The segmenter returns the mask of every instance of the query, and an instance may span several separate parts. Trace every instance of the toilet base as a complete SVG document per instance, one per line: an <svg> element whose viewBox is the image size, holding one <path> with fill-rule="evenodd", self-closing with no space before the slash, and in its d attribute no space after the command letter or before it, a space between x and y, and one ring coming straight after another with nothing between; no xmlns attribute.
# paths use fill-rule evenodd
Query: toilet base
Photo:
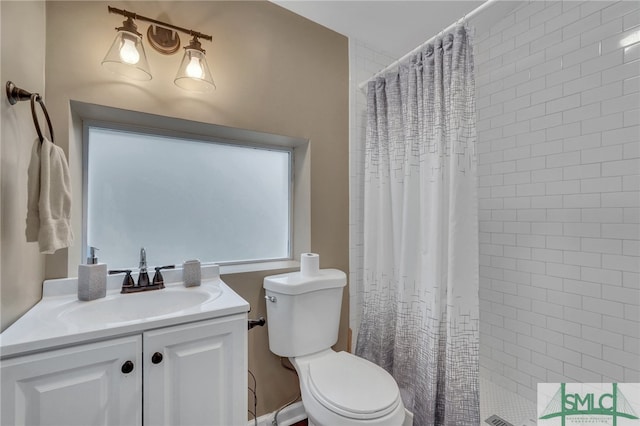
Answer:
<svg viewBox="0 0 640 426"><path fill-rule="evenodd" d="M402 401L390 412L380 417L371 419L358 419L341 416L325 407L311 394L308 384L308 364L310 360L316 357L321 357L328 352L333 352L328 350L313 356L298 358L291 357L289 359L297 371L299 378L303 404L308 417L307 421L309 426L403 426L405 418L405 410Z"/></svg>
<svg viewBox="0 0 640 426"><path fill-rule="evenodd" d="M393 412L383 417L375 419L360 420L342 417L332 412L321 406L316 406L315 401L311 404L307 404L308 408L307 413L308 417L307 420L309 426L403 426L405 423L405 411L402 404ZM304 393L303 395L303 405L304 403Z"/></svg>

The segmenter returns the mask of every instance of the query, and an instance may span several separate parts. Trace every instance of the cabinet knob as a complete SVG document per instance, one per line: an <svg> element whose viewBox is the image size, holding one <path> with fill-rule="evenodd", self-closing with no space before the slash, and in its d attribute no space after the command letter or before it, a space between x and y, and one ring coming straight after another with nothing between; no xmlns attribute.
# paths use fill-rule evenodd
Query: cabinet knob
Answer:
<svg viewBox="0 0 640 426"><path fill-rule="evenodd" d="M158 352L155 352L152 356L151 361L152 359L152 363L157 364L161 363L163 359L163 357L162 353Z"/></svg>
<svg viewBox="0 0 640 426"><path fill-rule="evenodd" d="M134 368L134 364L132 361L128 360L125 362L124 362L121 369L122 373L127 374L131 373L132 372Z"/></svg>

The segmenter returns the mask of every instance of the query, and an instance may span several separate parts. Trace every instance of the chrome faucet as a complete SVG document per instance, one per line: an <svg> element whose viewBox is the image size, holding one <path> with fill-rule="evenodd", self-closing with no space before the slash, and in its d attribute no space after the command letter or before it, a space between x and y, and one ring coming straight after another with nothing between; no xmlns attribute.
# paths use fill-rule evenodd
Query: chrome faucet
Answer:
<svg viewBox="0 0 640 426"><path fill-rule="evenodd" d="M140 255L139 270L138 281L137 286L141 287L145 287L149 285L149 277L147 271L147 267L146 252L143 246L140 250Z"/></svg>

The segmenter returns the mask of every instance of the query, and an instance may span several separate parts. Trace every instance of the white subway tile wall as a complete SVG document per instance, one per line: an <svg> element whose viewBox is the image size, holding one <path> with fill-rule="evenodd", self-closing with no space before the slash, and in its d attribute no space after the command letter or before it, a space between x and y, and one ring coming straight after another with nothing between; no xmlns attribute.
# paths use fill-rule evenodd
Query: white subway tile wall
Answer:
<svg viewBox="0 0 640 426"><path fill-rule="evenodd" d="M484 34L478 34L475 42L479 148L481 376L534 402L537 382L640 382L640 125L640 1L533 1L525 2Z"/></svg>

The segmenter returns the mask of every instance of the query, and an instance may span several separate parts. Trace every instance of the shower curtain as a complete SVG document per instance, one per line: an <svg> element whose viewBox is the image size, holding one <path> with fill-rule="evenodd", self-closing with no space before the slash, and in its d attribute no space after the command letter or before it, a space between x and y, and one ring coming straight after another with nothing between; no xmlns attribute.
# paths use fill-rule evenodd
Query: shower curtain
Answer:
<svg viewBox="0 0 640 426"><path fill-rule="evenodd" d="M365 163L364 212L363 308L356 349L358 355L376 363L391 373L399 385L405 407L414 414L414 425L479 425L478 358L479 339L478 296L478 238L475 109L475 94L472 51L467 28L461 24L456 29L424 47L396 72L368 83Z"/></svg>

